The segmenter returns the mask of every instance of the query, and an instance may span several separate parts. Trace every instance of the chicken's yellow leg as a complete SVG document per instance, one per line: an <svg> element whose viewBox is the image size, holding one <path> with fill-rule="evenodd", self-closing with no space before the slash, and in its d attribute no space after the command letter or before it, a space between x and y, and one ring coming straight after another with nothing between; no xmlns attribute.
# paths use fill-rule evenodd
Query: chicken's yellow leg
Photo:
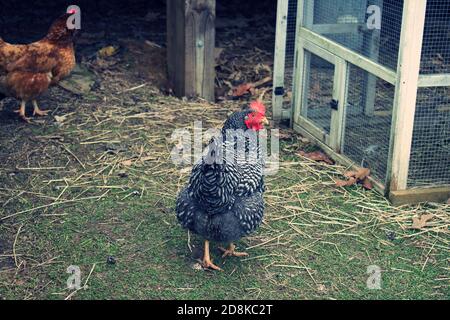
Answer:
<svg viewBox="0 0 450 320"><path fill-rule="evenodd" d="M33 100L32 102L34 107L33 116L36 115L40 116L44 116L48 115L49 111L45 111L41 110L40 109L38 105L36 100Z"/></svg>
<svg viewBox="0 0 450 320"><path fill-rule="evenodd" d="M22 100L21 103L20 107L19 109L14 111L16 113L18 113L21 118L27 122L31 122L30 121L25 115L26 101Z"/></svg>
<svg viewBox="0 0 450 320"><path fill-rule="evenodd" d="M248 253L244 252L236 252L235 250L236 246L235 245L231 243L228 249L222 248L224 247L219 247L219 249L223 252L223 256L222 257L224 258L228 256L243 257L248 256Z"/></svg>
<svg viewBox="0 0 450 320"><path fill-rule="evenodd" d="M221 271L223 270L219 267L213 264L211 258L210 259L209 241L207 240L205 240L204 255L203 262L203 266L204 268L208 268L219 271Z"/></svg>

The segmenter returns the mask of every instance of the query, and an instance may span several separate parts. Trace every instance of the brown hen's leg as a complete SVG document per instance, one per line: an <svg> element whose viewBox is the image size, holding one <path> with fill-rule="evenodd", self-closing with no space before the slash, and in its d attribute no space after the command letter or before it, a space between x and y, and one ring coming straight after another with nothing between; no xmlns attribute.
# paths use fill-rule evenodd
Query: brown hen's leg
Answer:
<svg viewBox="0 0 450 320"><path fill-rule="evenodd" d="M39 106L38 105L36 100L33 100L32 102L34 107L33 116L36 115L40 116L44 116L49 115L47 114L51 111L46 111L40 110Z"/></svg>
<svg viewBox="0 0 450 320"><path fill-rule="evenodd" d="M223 258L230 256L239 257L243 257L248 256L248 253L244 252L236 252L235 250L236 246L235 245L231 243L228 248L229 249L222 248L224 247L219 247L219 248L223 253Z"/></svg>
<svg viewBox="0 0 450 320"><path fill-rule="evenodd" d="M203 267L209 269L211 269L219 271L223 271L221 268L213 264L211 258L210 259L209 241L205 240L204 255L203 262Z"/></svg>
<svg viewBox="0 0 450 320"><path fill-rule="evenodd" d="M29 118L26 117L25 114L26 101L21 100L23 101L21 101L20 109L14 111L14 112L19 114L20 117L24 120L29 123L30 122Z"/></svg>

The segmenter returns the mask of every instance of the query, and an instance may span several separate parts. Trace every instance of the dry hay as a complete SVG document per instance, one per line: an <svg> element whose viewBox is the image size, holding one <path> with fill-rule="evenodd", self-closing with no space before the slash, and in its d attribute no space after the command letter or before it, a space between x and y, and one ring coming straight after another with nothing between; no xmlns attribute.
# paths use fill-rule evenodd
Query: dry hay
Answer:
<svg viewBox="0 0 450 320"><path fill-rule="evenodd" d="M174 203L175 196L186 182L190 174L189 167L177 167L171 162L170 153L177 141L169 141L174 129L187 128L192 132L194 121L203 120L203 130L220 127L229 113L240 108L240 102L227 102L217 105L200 100L188 101L160 95L157 90L145 84L127 84L118 96L108 96L93 106L88 104L77 106L77 112L65 114L56 124L61 129L54 135L33 137L41 150L31 150L41 155L38 162L30 161L30 154L17 156L23 159L20 167L15 166L18 172L27 173L30 187L26 190L9 187L0 187L0 198L3 204L0 221L12 224L18 235L22 226L34 212L39 211L42 217L57 217L68 214L62 209L53 209L108 197L112 192L123 200L131 196L143 197L149 194L156 195L168 203ZM261 231L245 240L250 253L257 252L247 259L260 261L269 274L275 269L291 269L304 272L316 283L317 271L308 266L308 262L300 258L303 253L320 254L313 248L319 243L324 244L341 256L342 247L335 237L348 237L356 239L362 246L373 240L362 236L364 230L380 229L389 234L394 233L397 239L416 239L415 243L428 252L449 252L450 205L426 204L411 206L393 207L380 195L354 188L348 190L335 187L333 179L347 170L343 166L315 162L295 154L305 145L296 144L295 134L289 131L281 134L285 137L292 134L291 143L282 146L282 160L278 175L267 177L266 216ZM425 213L432 213L435 218L422 230L411 230L413 218ZM22 198L37 203L29 209L11 212L7 210L8 204ZM134 106L124 105L125 101L138 92L152 99L137 102ZM41 156L55 148L65 160ZM377 241L383 246L393 246L387 238L379 237ZM49 196L48 189L58 191L58 196ZM11 172L11 164L1 169L4 173ZM21 260L12 252L17 268ZM346 207L354 208L350 213ZM46 178L49 171L54 173Z"/></svg>

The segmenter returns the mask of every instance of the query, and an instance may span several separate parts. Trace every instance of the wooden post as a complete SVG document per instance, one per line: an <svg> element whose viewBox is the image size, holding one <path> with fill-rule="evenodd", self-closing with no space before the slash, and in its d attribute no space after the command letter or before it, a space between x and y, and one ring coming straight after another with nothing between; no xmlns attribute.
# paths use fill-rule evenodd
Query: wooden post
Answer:
<svg viewBox="0 0 450 320"><path fill-rule="evenodd" d="M199 96L209 101L214 101L215 73L215 16L216 0L167 0L167 58L169 78L175 94L180 97L186 96L189 97Z"/></svg>
<svg viewBox="0 0 450 320"><path fill-rule="evenodd" d="M389 191L398 191L407 189L407 183L414 125L417 93L424 31L427 0L404 1L402 29L400 39L397 75L397 79L392 122L391 136L390 163L388 173L388 185Z"/></svg>
<svg viewBox="0 0 450 320"><path fill-rule="evenodd" d="M276 41L275 46L275 54L273 76L273 97L272 101L273 115L273 120L278 121L282 120L282 110L284 98L285 84L285 70L287 26L288 8L289 0L278 0L277 9Z"/></svg>
<svg viewBox="0 0 450 320"><path fill-rule="evenodd" d="M346 100L347 88L349 84L349 66L346 61L342 58L336 57L335 66L334 82L333 91L333 99L339 101L338 110L333 110L332 113L330 127L330 142L329 144L332 149L338 153L342 153L343 148L347 106L346 105Z"/></svg>

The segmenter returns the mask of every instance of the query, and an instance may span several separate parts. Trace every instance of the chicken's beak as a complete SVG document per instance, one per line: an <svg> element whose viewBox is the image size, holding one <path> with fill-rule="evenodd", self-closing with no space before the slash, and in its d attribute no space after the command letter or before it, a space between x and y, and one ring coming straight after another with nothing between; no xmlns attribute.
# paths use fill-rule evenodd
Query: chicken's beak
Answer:
<svg viewBox="0 0 450 320"><path fill-rule="evenodd" d="M269 125L269 122L267 118L265 117L263 117L261 121L261 124L264 125Z"/></svg>

